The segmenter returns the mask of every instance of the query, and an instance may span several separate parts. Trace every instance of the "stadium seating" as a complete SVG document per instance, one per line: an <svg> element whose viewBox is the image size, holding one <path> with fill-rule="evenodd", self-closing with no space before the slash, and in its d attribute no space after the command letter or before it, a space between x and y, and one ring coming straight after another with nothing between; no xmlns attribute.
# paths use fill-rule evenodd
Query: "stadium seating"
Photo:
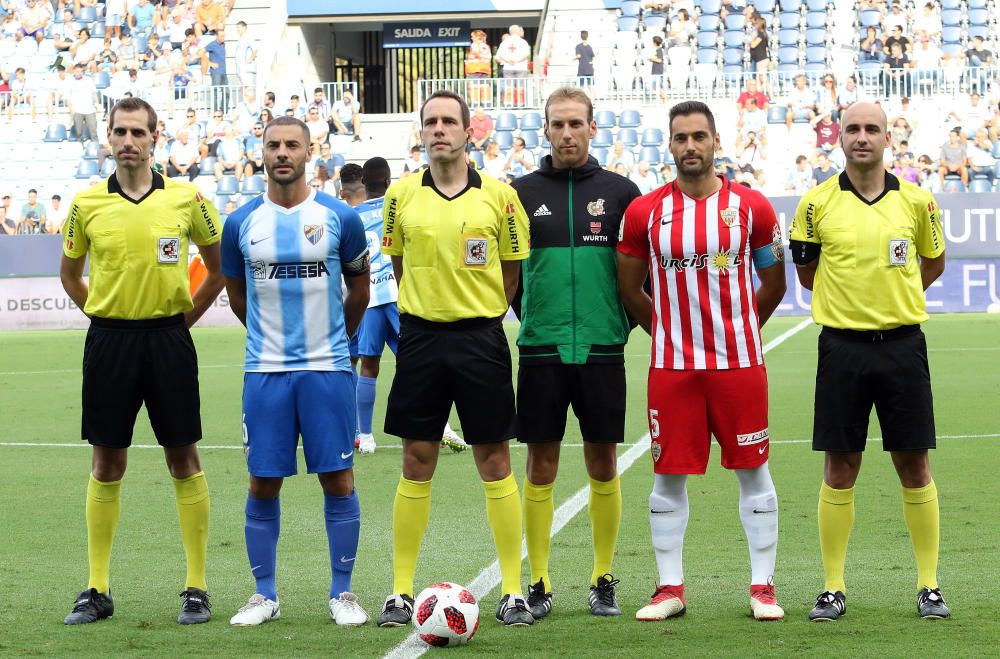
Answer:
<svg viewBox="0 0 1000 659"><path fill-rule="evenodd" d="M513 131L517 129L518 125L517 115L512 112L502 112L497 118L495 122L495 131Z"/></svg>
<svg viewBox="0 0 1000 659"><path fill-rule="evenodd" d="M616 139L621 142L630 149L636 147L639 141L636 129L632 128L622 128L617 134Z"/></svg>
<svg viewBox="0 0 1000 659"><path fill-rule="evenodd" d="M223 175L217 183L216 192L217 195L235 195L238 191L239 183L234 175Z"/></svg>
<svg viewBox="0 0 1000 659"><path fill-rule="evenodd" d="M49 124L46 130L45 137L43 138L45 142L64 142L67 138L67 130L65 125L60 123Z"/></svg>
<svg viewBox="0 0 1000 659"><path fill-rule="evenodd" d="M614 128L616 125L616 116L614 112L609 110L599 110L595 112L594 118L598 128L603 129Z"/></svg>
<svg viewBox="0 0 1000 659"><path fill-rule="evenodd" d="M520 137L525 141L525 149L534 150L538 148L540 144L539 135L538 131L528 131L526 132L521 132Z"/></svg>
<svg viewBox="0 0 1000 659"><path fill-rule="evenodd" d="M623 128L638 128L642 123L641 115L638 111L631 109L627 109L622 111L619 116L618 125Z"/></svg>
<svg viewBox="0 0 1000 659"><path fill-rule="evenodd" d="M214 171L217 160L216 156L204 156L198 165L203 176L211 175Z"/></svg>
<svg viewBox="0 0 1000 659"><path fill-rule="evenodd" d="M540 130L543 126L543 120L541 114L537 112L525 112L520 119L520 128L522 131L529 130Z"/></svg>
<svg viewBox="0 0 1000 659"><path fill-rule="evenodd" d="M509 131L498 131L494 133L494 139L498 144L501 150L505 151L511 148L513 144L513 132Z"/></svg>
<svg viewBox="0 0 1000 659"><path fill-rule="evenodd" d="M83 160L78 164L75 176L78 179L89 179L90 177L100 175L100 170L96 160Z"/></svg>
<svg viewBox="0 0 1000 659"><path fill-rule="evenodd" d="M595 133L595 135L591 142L592 146L600 148L605 148L610 147L613 143L612 135L610 129L598 129Z"/></svg>
<svg viewBox="0 0 1000 659"><path fill-rule="evenodd" d="M708 31L717 32L721 23L720 17L716 14L707 14L703 13L697 20L697 26L700 31Z"/></svg>
<svg viewBox="0 0 1000 659"><path fill-rule="evenodd" d="M641 142L640 142L643 147L661 147L663 144L663 133L661 129L657 128L647 128L642 131Z"/></svg>
<svg viewBox="0 0 1000 659"><path fill-rule="evenodd" d="M482 151L476 150L472 150L469 154L477 169L482 169L484 166L484 156Z"/></svg>
<svg viewBox="0 0 1000 659"><path fill-rule="evenodd" d="M264 177L259 175L245 177L242 181L240 187L240 193L244 195L255 195L260 194L266 191L266 183Z"/></svg>
<svg viewBox="0 0 1000 659"><path fill-rule="evenodd" d="M661 161L660 153L660 149L652 146L647 146L640 149L639 159L647 162L651 165L659 165Z"/></svg>

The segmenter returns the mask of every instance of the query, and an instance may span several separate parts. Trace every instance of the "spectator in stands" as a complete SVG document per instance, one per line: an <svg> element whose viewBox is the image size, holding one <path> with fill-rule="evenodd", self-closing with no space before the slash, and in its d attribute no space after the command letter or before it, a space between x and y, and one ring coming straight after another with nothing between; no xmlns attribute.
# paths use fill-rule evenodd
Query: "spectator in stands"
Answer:
<svg viewBox="0 0 1000 659"><path fill-rule="evenodd" d="M52 18L52 6L47 1L37 0L28 0L19 14L21 26L19 33L21 38L28 37L40 43L45 39L45 31Z"/></svg>
<svg viewBox="0 0 1000 659"><path fill-rule="evenodd" d="M245 149L246 163L244 171L244 176L252 176L258 174L267 174L264 168L263 145L263 131L264 127L261 122L257 122L253 125L250 136L245 140ZM322 145L328 148L328 144Z"/></svg>
<svg viewBox="0 0 1000 659"><path fill-rule="evenodd" d="M87 28L81 28L78 33L78 38L69 51L74 65L81 65L92 70L97 70L93 65L95 59L100 51L101 43L90 38L90 30Z"/></svg>
<svg viewBox="0 0 1000 659"><path fill-rule="evenodd" d="M170 153L169 139L163 130L158 132L157 140L154 147L152 155L154 163L154 168L162 174L166 175L169 163Z"/></svg>
<svg viewBox="0 0 1000 659"><path fill-rule="evenodd" d="M492 76L492 52L486 40L486 32L480 29L471 31L471 43L466 53L466 58L464 64L464 71L466 78L475 79L484 79ZM469 100L473 103L481 103L487 101L489 97L489 90L488 86L477 84L470 88L472 98Z"/></svg>
<svg viewBox="0 0 1000 659"><path fill-rule="evenodd" d="M201 37L204 34L211 34L216 33L224 28L225 24L226 13L223 7L214 0L201 0L195 12L195 21L194 26L197 37Z"/></svg>
<svg viewBox="0 0 1000 659"><path fill-rule="evenodd" d="M181 49L186 40L188 29L192 36L194 35L194 30L192 24L185 20L183 8L178 7L172 12L170 21L165 28L166 37L173 49Z"/></svg>
<svg viewBox="0 0 1000 659"><path fill-rule="evenodd" d="M966 145L961 140L961 130L956 128L949 131L948 140L941 148L939 172L940 182L943 189L946 175L953 174L958 174L963 184L967 186L969 179Z"/></svg>
<svg viewBox="0 0 1000 659"><path fill-rule="evenodd" d="M659 173L659 177L662 186L673 181L676 177L675 173L672 167L668 164L664 163L660 168Z"/></svg>
<svg viewBox="0 0 1000 659"><path fill-rule="evenodd" d="M589 36L589 32L585 30L580 32L580 42L576 44L574 58L577 63L577 71L578 85L586 89L593 85L595 52L588 41ZM660 60L662 73L662 56ZM660 37L654 37L654 41ZM660 41L662 45L662 38Z"/></svg>
<svg viewBox="0 0 1000 659"><path fill-rule="evenodd" d="M157 33L153 33L148 37L145 50L138 54L141 69L146 70L154 69L157 59L162 56L163 51L160 42L160 38Z"/></svg>
<svg viewBox="0 0 1000 659"><path fill-rule="evenodd" d="M613 145L612 152L609 156L605 166L605 168L611 171L616 171L617 165L624 165L626 172L626 177L632 171L635 166L635 161L634 156L631 150L626 150L624 144L621 140L616 140Z"/></svg>
<svg viewBox="0 0 1000 659"><path fill-rule="evenodd" d="M17 223L15 219L8 214L8 206L0 206L0 235L12 235L16 234L17 228ZM9 195L3 198L9 202Z"/></svg>
<svg viewBox="0 0 1000 659"><path fill-rule="evenodd" d="M794 120L798 118L805 118L811 122L816 117L816 104L817 94L808 87L808 80L805 75L799 74L795 79L794 88L790 91L787 107L788 110L786 122L789 128Z"/></svg>
<svg viewBox="0 0 1000 659"><path fill-rule="evenodd" d="M942 63L942 51L931 39L931 35L926 31L917 32L917 43L912 52L910 69L917 91L924 81L931 81L935 87L942 81L941 67Z"/></svg>
<svg viewBox="0 0 1000 659"><path fill-rule="evenodd" d="M17 67L14 78L9 80L9 88L10 98L7 106L9 119L12 115L13 111L18 105L26 105L30 107L32 120L36 119L37 110L31 89L28 83L26 72L23 67Z"/></svg>
<svg viewBox="0 0 1000 659"><path fill-rule="evenodd" d="M798 155L795 161L795 166L788 173L785 185L786 192L795 195L802 195L812 186L813 180L813 172L809 165L806 155Z"/></svg>
<svg viewBox="0 0 1000 659"><path fill-rule="evenodd" d="M909 71L910 65L909 57L903 51L903 45L897 40L890 47L890 54L885 60L883 66L887 97L893 95L912 96L911 80Z"/></svg>
<svg viewBox="0 0 1000 659"><path fill-rule="evenodd" d="M817 166L812 170L812 181L810 187L814 187L823 183L834 176L838 174L838 171L833 165L828 155L825 151L820 151L816 157Z"/></svg>
<svg viewBox="0 0 1000 659"><path fill-rule="evenodd" d="M735 146L736 163L740 172L744 173L753 174L764 166L764 161L766 157L765 147L758 135L755 131L749 131L744 138Z"/></svg>
<svg viewBox="0 0 1000 659"><path fill-rule="evenodd" d="M235 50L236 73L242 86L256 87L257 59L259 47L258 40L248 33L246 23L241 20L236 25L238 38Z"/></svg>
<svg viewBox="0 0 1000 659"><path fill-rule="evenodd" d="M767 117L765 112L759 108L756 97L750 96L746 101L746 105L740 109L738 119L736 124L738 132L735 144L737 151L744 145L751 134L761 146L766 146L766 135Z"/></svg>
<svg viewBox="0 0 1000 659"><path fill-rule="evenodd" d="M173 66L173 74L171 78L171 87L173 91L172 96L175 101L187 101L187 88L196 82L188 69L180 61Z"/></svg>
<svg viewBox="0 0 1000 659"><path fill-rule="evenodd" d="M16 232L22 235L28 234L29 235L48 233L47 222L47 215L45 206L38 201L37 196L37 190L33 188L28 190L28 201L22 206Z"/></svg>
<svg viewBox="0 0 1000 659"><path fill-rule="evenodd" d="M864 37L859 44L859 63L864 62L883 62L885 55L885 51L883 41L879 38L877 29L873 26L868 26Z"/></svg>
<svg viewBox="0 0 1000 659"><path fill-rule="evenodd" d="M629 174L628 171L623 163L619 163L615 165L612 171L617 174L624 177L628 178Z"/></svg>
<svg viewBox="0 0 1000 659"><path fill-rule="evenodd" d="M225 36L224 30L221 26L214 30L215 39L206 44L201 52L201 68L203 77L209 73L211 77L211 83L213 87L219 87L221 93L217 98L216 107L229 108L228 90L226 86L228 82L227 75ZM203 0L203 2L211 2L211 0Z"/></svg>
<svg viewBox="0 0 1000 659"><path fill-rule="evenodd" d="M261 107L256 97L256 93L254 89L250 87L243 87L242 92L242 98L235 111L235 120L231 121L236 127L240 134L248 134L255 122L259 121L261 112Z"/></svg>
<svg viewBox="0 0 1000 659"><path fill-rule="evenodd" d="M898 177L911 183L919 185L920 179L920 174L918 169L914 166L912 154L908 152L902 152L897 155L892 172Z"/></svg>
<svg viewBox="0 0 1000 659"><path fill-rule="evenodd" d="M908 19L907 12L904 11L899 0L893 0L888 13L884 15L882 22L883 30L888 33L893 34L897 27L901 35L908 23Z"/></svg>
<svg viewBox="0 0 1000 659"><path fill-rule="evenodd" d="M320 190L335 197L339 195L338 188L338 183L332 179L326 167L322 166L315 167L315 180L319 182L320 186ZM348 168L352 165L356 167L361 167L353 163L348 163ZM343 189L343 180L340 184L341 192ZM356 181L360 185L360 178ZM359 172L358 176L361 177Z"/></svg>
<svg viewBox="0 0 1000 659"><path fill-rule="evenodd" d="M209 147L209 155L216 155L218 142L224 138L226 133L226 129L232 126L230 122L226 120L224 113L220 110L214 110L212 117L207 123L205 131L205 142Z"/></svg>
<svg viewBox="0 0 1000 659"><path fill-rule="evenodd" d="M105 0L104 16L106 29L107 33L119 40L123 33L122 28L127 19L127 10L125 0ZM126 29L125 34L129 33Z"/></svg>
<svg viewBox="0 0 1000 659"><path fill-rule="evenodd" d="M942 184L938 168L927 154L919 156L917 167L920 177L920 186L926 190L936 194L942 192Z"/></svg>
<svg viewBox="0 0 1000 659"><path fill-rule="evenodd" d="M927 2L923 6L920 14L914 18L913 25L913 34L925 33L935 41L940 38L942 30L942 25L940 17L933 2Z"/></svg>
<svg viewBox="0 0 1000 659"><path fill-rule="evenodd" d="M78 63L74 67L74 75L67 86L66 97L67 109L71 116L77 138L83 143L85 134L92 139L98 138L96 113L99 103L97 90L92 79L84 76L84 66Z"/></svg>
<svg viewBox="0 0 1000 659"><path fill-rule="evenodd" d="M640 160L637 165L636 169L629 178L637 185L642 194L647 194L655 189L659 186L659 181L655 172L651 170L648 162L644 160Z"/></svg>
<svg viewBox="0 0 1000 659"><path fill-rule="evenodd" d="M495 178L499 180L505 180L504 167L506 163L506 159L501 152L499 144L495 141L492 141L487 144L483 159L483 171Z"/></svg>
<svg viewBox="0 0 1000 659"><path fill-rule="evenodd" d="M153 30L156 11L152 4L147 0L140 0L135 4L130 6L128 13L129 28L132 34L136 36L141 35L149 35Z"/></svg>
<svg viewBox="0 0 1000 659"><path fill-rule="evenodd" d="M753 76L747 78L746 89L737 97L737 105L738 109L745 109L747 105L747 101L752 98L756 101L756 107L762 111L766 111L769 105L769 98L764 92L760 91L757 78Z"/></svg>
<svg viewBox="0 0 1000 659"><path fill-rule="evenodd" d="M271 110L267 108L263 108L260 112L259 116L259 120L266 126L275 118Z"/></svg>
<svg viewBox="0 0 1000 659"><path fill-rule="evenodd" d="M755 72L762 73L766 72L769 68L770 63L769 40L766 23L763 17L758 14L751 20L751 29L748 34L747 41L747 45L749 52L751 70Z"/></svg>
<svg viewBox="0 0 1000 659"><path fill-rule="evenodd" d="M816 134L816 148L828 154L839 146L839 140L841 131L839 123L833 120L832 111L828 111L816 117L810 122Z"/></svg>
<svg viewBox="0 0 1000 659"><path fill-rule="evenodd" d="M68 9L63 12L63 22L60 24L56 24L53 30L53 44L58 52L62 52L69 51L71 47L78 37L78 26L75 21L72 11Z"/></svg>
<svg viewBox="0 0 1000 659"><path fill-rule="evenodd" d="M696 27L690 16L688 9L682 7L671 20L668 29L668 39L667 43L670 48L690 45L692 39L696 32Z"/></svg>
<svg viewBox="0 0 1000 659"><path fill-rule="evenodd" d="M329 133L329 124L320 116L318 108L314 107L310 107L307 113L306 125L309 129L310 135L310 139L312 143L321 143L327 140Z"/></svg>
<svg viewBox="0 0 1000 659"><path fill-rule="evenodd" d="M341 168L333 157L330 143L321 143L318 156L314 167L322 166L326 168L331 178L335 182L339 180Z"/></svg>
<svg viewBox="0 0 1000 659"><path fill-rule="evenodd" d="M196 144L205 142L207 137L206 127L202 125L198 118L197 110L192 107L188 107L185 113L185 119L178 130L182 128L187 131L188 135Z"/></svg>
<svg viewBox="0 0 1000 659"><path fill-rule="evenodd" d="M300 104L300 97L296 94L290 95L289 104L289 108L285 109L288 115L304 121L306 116L306 112L305 107Z"/></svg>
<svg viewBox="0 0 1000 659"><path fill-rule="evenodd" d="M505 165L504 170L511 178L517 178L526 174L532 171L536 168L536 163L533 154L525 148L525 140L520 137L515 137L513 143L513 147L509 154Z"/></svg>
<svg viewBox="0 0 1000 659"><path fill-rule="evenodd" d="M898 116L893 120L892 124L889 128L889 132L891 136L891 144L898 145L908 141L913 131L912 127L909 123L905 116Z"/></svg>
<svg viewBox="0 0 1000 659"><path fill-rule="evenodd" d="M480 105L475 107L472 117L470 119L470 126L472 129L472 135L470 139L469 146L469 150L485 150L485 146L492 138L494 134L494 123L491 117L485 113L484 108Z"/></svg>
<svg viewBox="0 0 1000 659"><path fill-rule="evenodd" d="M828 73L823 76L820 89L816 93L816 114L831 113L838 111L838 93L836 85L836 80L832 73Z"/></svg>
<svg viewBox="0 0 1000 659"><path fill-rule="evenodd" d="M730 181L735 181L736 175L738 171L738 167L735 161L725 154L721 146L719 146L715 153L714 161L715 173L724 177Z"/></svg>
<svg viewBox="0 0 1000 659"><path fill-rule="evenodd" d="M984 124L984 126L987 130L991 142L996 142L1000 137L1000 102L992 105L994 109L992 115Z"/></svg>
<svg viewBox="0 0 1000 659"><path fill-rule="evenodd" d="M987 178L992 182L994 179L994 168L996 161L992 154L993 145L989 138L986 128L981 128L976 133L973 143L967 149L970 173L973 178Z"/></svg>
<svg viewBox="0 0 1000 659"><path fill-rule="evenodd" d="M859 91L857 85L857 78L853 75L849 75L846 80L844 86L839 89L837 98L838 112L838 121L839 119L839 114L843 112L847 107L853 103L858 101L859 97Z"/></svg>
<svg viewBox="0 0 1000 659"><path fill-rule="evenodd" d="M115 67L115 71L127 70L140 68L141 64L136 46L134 41L129 33L126 33L121 36L117 50L117 63Z"/></svg>
<svg viewBox="0 0 1000 659"><path fill-rule="evenodd" d="M983 69L992 66L994 60L992 52L984 47L984 41L982 36L977 35L972 38L972 47L966 50L965 55L966 64L969 70L970 76L977 91L981 92L985 91L986 79L986 75Z"/></svg>
<svg viewBox="0 0 1000 659"><path fill-rule="evenodd" d="M333 105L331 118L333 123L333 132L338 134L353 135L353 141L358 142L362 141L360 126L361 115L359 103L353 98L353 94L349 89L345 89L340 100Z"/></svg>
<svg viewBox="0 0 1000 659"><path fill-rule="evenodd" d="M118 61L118 57L116 49L112 44L112 40L110 36L105 36L103 40L103 45L94 62L96 69L110 74L116 69L116 65Z"/></svg>
<svg viewBox="0 0 1000 659"><path fill-rule="evenodd" d="M663 87L664 63L666 59L665 50L663 46L663 39L658 35L654 35L652 39L653 50L651 55L647 58L650 63L650 89L655 93ZM661 91L659 94L660 98L665 98Z"/></svg>
<svg viewBox="0 0 1000 659"><path fill-rule="evenodd" d="M912 49L912 43L907 37L903 36L903 27L898 25L893 25L889 31L890 35L884 42L884 50L891 53L893 44L900 44L902 53L907 55Z"/></svg>
<svg viewBox="0 0 1000 659"><path fill-rule="evenodd" d="M230 173L236 176L237 180L241 180L244 173L244 147L230 124L225 130L225 135L219 142L216 152L217 158L215 166L215 177L218 182L224 174Z"/></svg>
<svg viewBox="0 0 1000 659"><path fill-rule="evenodd" d="M529 63L531 52L530 46L524 39L524 29L519 25L510 25L508 32L509 36L501 45L497 52L496 58L503 66L503 78L520 78L529 76Z"/></svg>
<svg viewBox="0 0 1000 659"><path fill-rule="evenodd" d="M949 112L948 117L958 122L961 127L962 133L965 137L973 137L979 129L985 126L986 122L990 119L990 111L985 105L980 102L981 98L978 92L974 91L970 95L968 104L963 104L961 114L953 110Z"/></svg>
<svg viewBox="0 0 1000 659"><path fill-rule="evenodd" d="M401 178L404 178L410 174L414 173L421 170L427 166L420 147L414 146L410 148L410 158L404 162Z"/></svg>
<svg viewBox="0 0 1000 659"><path fill-rule="evenodd" d="M188 131L183 128L176 133L176 138L171 145L167 171L170 177L187 176L191 182L200 174L200 157L196 142L189 139Z"/></svg>
<svg viewBox="0 0 1000 659"><path fill-rule="evenodd" d="M20 35L21 25L16 11L11 11L4 16L4 21L2 25L0 25L0 31L4 37L8 37L15 39Z"/></svg>
<svg viewBox="0 0 1000 659"><path fill-rule="evenodd" d="M321 87L315 87L313 99L307 107L306 114L308 118L309 110L316 109L319 117L324 121L329 121L330 125L327 132L332 131L331 111L330 106L326 98L324 89Z"/></svg>
<svg viewBox="0 0 1000 659"><path fill-rule="evenodd" d="M57 194L53 194L50 203L51 208L48 213L47 229L50 234L60 234L67 215L66 209L61 206L61 195Z"/></svg>

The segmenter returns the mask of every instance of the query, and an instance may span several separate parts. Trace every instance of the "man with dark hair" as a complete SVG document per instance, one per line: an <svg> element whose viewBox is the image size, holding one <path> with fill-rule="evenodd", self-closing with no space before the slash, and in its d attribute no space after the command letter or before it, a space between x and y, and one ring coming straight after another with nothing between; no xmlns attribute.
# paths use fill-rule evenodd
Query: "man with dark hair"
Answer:
<svg viewBox="0 0 1000 659"><path fill-rule="evenodd" d="M574 58L577 62L577 71L578 83L580 87L586 87L593 84L595 52L592 47L588 42L589 35L588 31L584 30L580 32L580 41L575 47L575 53Z"/></svg>
<svg viewBox="0 0 1000 659"><path fill-rule="evenodd" d="M362 181L363 175L363 171L362 166L355 163L347 163L341 168L340 175L340 198L354 209L367 198L364 185Z"/></svg>
<svg viewBox="0 0 1000 659"><path fill-rule="evenodd" d="M670 151L678 168L676 180L634 201L627 210L618 246L618 283L627 310L653 338L648 387L648 417L655 476L649 504L652 539L659 575L659 584L649 604L636 613L637 620L663 620L686 612L682 563L683 540L689 517L687 475L705 473L712 434L720 444L722 467L733 470L739 484L739 514L750 550L750 607L755 620L781 620L785 614L776 599L773 579L778 536L778 501L768 466L769 442L767 388L760 329L776 309L786 289L780 226L772 206L762 194L713 173L713 154L721 142L711 110L702 102L677 103L670 111ZM648 275L652 283L652 300L642 287ZM751 264L761 284L754 292Z"/></svg>

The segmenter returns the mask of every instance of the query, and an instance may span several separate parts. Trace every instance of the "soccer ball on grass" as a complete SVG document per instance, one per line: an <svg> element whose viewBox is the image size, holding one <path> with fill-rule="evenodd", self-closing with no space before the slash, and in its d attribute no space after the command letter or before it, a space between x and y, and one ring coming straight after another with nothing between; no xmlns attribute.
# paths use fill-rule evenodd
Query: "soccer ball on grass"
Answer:
<svg viewBox="0 0 1000 659"><path fill-rule="evenodd" d="M468 589L455 583L443 582L429 586L419 593L414 603L413 623L421 639L431 646L444 647L462 645L468 642L478 629L479 619L479 608L475 598Z"/></svg>

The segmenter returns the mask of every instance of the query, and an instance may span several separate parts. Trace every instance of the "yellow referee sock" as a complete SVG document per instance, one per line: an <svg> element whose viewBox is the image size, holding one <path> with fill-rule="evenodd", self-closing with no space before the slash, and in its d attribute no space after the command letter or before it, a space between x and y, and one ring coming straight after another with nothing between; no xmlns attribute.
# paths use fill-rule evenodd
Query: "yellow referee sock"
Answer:
<svg viewBox="0 0 1000 659"><path fill-rule="evenodd" d="M846 588L844 576L848 543L855 517L854 488L844 489L834 489L822 482L818 508L818 519L821 553L825 576L825 590L833 592L840 591L846 593Z"/></svg>
<svg viewBox="0 0 1000 659"><path fill-rule="evenodd" d="M206 566L210 512L210 504L209 491L205 475L202 471L183 479L173 479L183 548L185 553L187 571L185 588L196 588L207 591Z"/></svg>
<svg viewBox="0 0 1000 659"><path fill-rule="evenodd" d="M594 553L594 566L590 584L596 586L598 578L611 572L622 512L622 502L619 476L617 474L612 480L604 482L590 479L589 511L592 527L592 538Z"/></svg>
<svg viewBox="0 0 1000 659"><path fill-rule="evenodd" d="M121 481L105 482L98 481L91 473L89 480L86 499L86 520L88 535L88 548L89 574L88 589L93 588L102 593L109 593L110 567L111 554L115 532L121 509L120 493Z"/></svg>
<svg viewBox="0 0 1000 659"><path fill-rule="evenodd" d="M432 481L412 481L401 476L395 496L393 510L393 593L414 596L413 584L420 547L430 518Z"/></svg>
<svg viewBox="0 0 1000 659"><path fill-rule="evenodd" d="M522 509L516 481L512 473L502 480L489 482L483 481L486 498L487 518L495 541L502 581L501 595L521 593L521 569Z"/></svg>
<svg viewBox="0 0 1000 659"><path fill-rule="evenodd" d="M554 513L553 491L554 483L543 485L536 485L526 480L524 494L524 507L525 533L531 578L529 583L534 584L543 579L546 592L552 592L552 584L549 574L549 563L551 539L551 531Z"/></svg>
<svg viewBox="0 0 1000 659"><path fill-rule="evenodd" d="M937 577L936 573L938 560L940 524L939 506L936 485L932 480L928 485L920 488L902 488L904 518L910 534L915 556L918 574L918 590L926 587L932 589L937 588Z"/></svg>

